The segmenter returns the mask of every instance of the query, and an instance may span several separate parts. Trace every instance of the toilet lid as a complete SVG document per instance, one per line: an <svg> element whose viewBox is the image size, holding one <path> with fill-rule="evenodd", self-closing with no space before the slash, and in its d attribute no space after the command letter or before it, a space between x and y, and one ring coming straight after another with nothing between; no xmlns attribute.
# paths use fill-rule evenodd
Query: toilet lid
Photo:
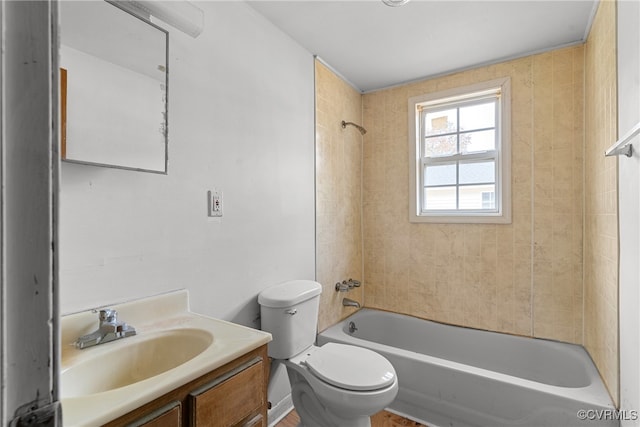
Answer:
<svg viewBox="0 0 640 427"><path fill-rule="evenodd" d="M332 385L345 389L363 391L381 389L394 383L396 375L392 365L387 359L371 350L355 346L333 343L327 343L311 354L305 361L309 369L315 376Z"/></svg>

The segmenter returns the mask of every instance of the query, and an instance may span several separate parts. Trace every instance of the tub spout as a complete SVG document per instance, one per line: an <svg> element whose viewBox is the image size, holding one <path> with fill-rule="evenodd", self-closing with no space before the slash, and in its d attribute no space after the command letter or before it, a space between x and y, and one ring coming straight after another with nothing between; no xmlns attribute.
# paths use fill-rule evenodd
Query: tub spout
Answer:
<svg viewBox="0 0 640 427"><path fill-rule="evenodd" d="M358 302L348 298L343 298L342 303L343 306L361 308L360 303L358 303Z"/></svg>

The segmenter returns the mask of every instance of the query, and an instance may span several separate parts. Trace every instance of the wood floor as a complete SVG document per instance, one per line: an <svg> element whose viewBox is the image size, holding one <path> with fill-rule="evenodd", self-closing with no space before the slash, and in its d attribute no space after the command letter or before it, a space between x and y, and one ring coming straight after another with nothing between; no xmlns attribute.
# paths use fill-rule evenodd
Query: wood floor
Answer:
<svg viewBox="0 0 640 427"><path fill-rule="evenodd" d="M386 411L382 411L372 416L371 421L372 427L429 427L427 426L404 418ZM275 427L298 427L300 422L298 414L294 410L287 415L287 416L277 423Z"/></svg>

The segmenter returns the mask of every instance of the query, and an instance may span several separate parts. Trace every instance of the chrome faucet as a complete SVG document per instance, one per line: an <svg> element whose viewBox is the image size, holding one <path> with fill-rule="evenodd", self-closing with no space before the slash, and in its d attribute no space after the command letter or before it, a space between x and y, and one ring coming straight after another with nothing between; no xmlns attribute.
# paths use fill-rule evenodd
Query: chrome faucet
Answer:
<svg viewBox="0 0 640 427"><path fill-rule="evenodd" d="M135 328L124 322L119 322L117 319L117 311L112 309L104 309L99 311L99 326L97 330L89 334L79 337L75 343L76 348L82 349L127 337L137 334Z"/></svg>
<svg viewBox="0 0 640 427"><path fill-rule="evenodd" d="M338 292L345 292L349 291L355 287L359 287L361 286L361 282L350 278L347 282L347 280L343 280L342 282L337 282L335 285L335 290Z"/></svg>
<svg viewBox="0 0 640 427"><path fill-rule="evenodd" d="M357 302L357 301L347 298L343 298L342 303L343 306L353 307L360 308L360 303Z"/></svg>

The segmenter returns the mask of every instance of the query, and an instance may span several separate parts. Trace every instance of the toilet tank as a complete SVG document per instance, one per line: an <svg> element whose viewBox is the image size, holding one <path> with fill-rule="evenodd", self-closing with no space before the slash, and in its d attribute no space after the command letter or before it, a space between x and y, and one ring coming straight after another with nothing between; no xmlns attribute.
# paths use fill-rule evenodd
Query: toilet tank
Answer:
<svg viewBox="0 0 640 427"><path fill-rule="evenodd" d="M268 355L275 359L288 359L296 355L314 343L316 338L319 301L322 287L319 283L309 280L293 280L269 287L261 292L257 298L260 305L261 321L262 330L271 333L273 339L268 345Z"/></svg>

